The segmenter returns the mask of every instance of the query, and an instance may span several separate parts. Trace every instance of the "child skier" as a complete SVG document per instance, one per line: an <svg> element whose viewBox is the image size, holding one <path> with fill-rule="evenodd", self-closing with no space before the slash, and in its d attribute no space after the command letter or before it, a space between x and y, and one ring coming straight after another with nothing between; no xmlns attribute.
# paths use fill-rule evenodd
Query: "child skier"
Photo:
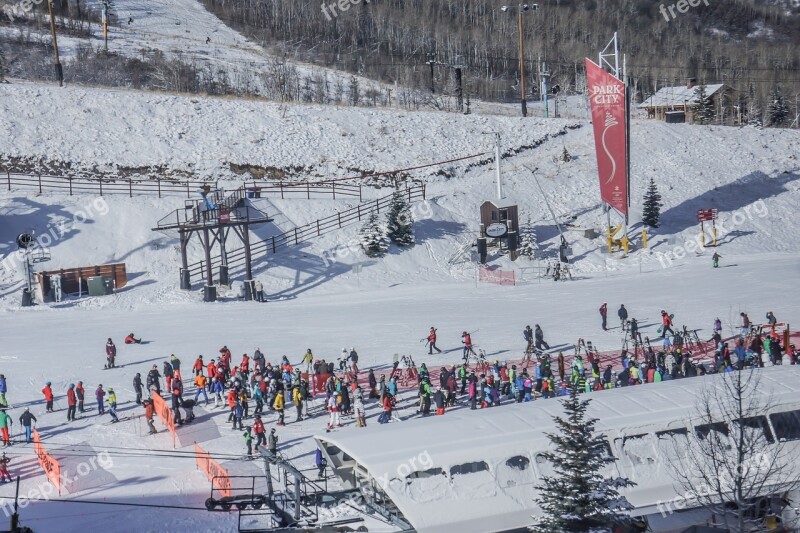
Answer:
<svg viewBox="0 0 800 533"><path fill-rule="evenodd" d="M247 454L249 458L252 458L252 443L253 439L250 426L246 426L243 436L247 449Z"/></svg>

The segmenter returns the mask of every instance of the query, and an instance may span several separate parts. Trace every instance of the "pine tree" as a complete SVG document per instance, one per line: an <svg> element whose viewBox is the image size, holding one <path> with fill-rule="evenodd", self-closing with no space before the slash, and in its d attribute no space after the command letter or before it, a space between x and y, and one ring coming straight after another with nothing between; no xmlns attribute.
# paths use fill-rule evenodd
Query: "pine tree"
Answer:
<svg viewBox="0 0 800 533"><path fill-rule="evenodd" d="M387 226L387 237L393 242L400 246L408 246L413 245L415 241L413 231L413 216L411 212L410 205L402 191L397 188L393 194L386 222Z"/></svg>
<svg viewBox="0 0 800 533"><path fill-rule="evenodd" d="M661 196L658 192L654 179L651 179L644 197L643 205L642 222L649 227L654 228L659 228L660 210L663 205L661 201Z"/></svg>
<svg viewBox="0 0 800 533"><path fill-rule="evenodd" d="M756 96L754 86L751 84L749 88L747 99L747 110L746 121L747 125L759 128L763 127L761 106L758 97Z"/></svg>
<svg viewBox="0 0 800 533"><path fill-rule="evenodd" d="M351 76L349 83L348 89L349 103L352 106L358 106L360 99L360 86L358 78L355 76Z"/></svg>
<svg viewBox="0 0 800 533"><path fill-rule="evenodd" d="M571 155L566 148L564 146L562 154L561 159L563 162L567 162L571 161Z"/></svg>
<svg viewBox="0 0 800 533"><path fill-rule="evenodd" d="M520 241L518 249L519 254L526 257L532 261L536 258L538 250L538 246L536 234L534 226L532 225L530 217L528 217L526 223L522 228L520 234Z"/></svg>
<svg viewBox="0 0 800 533"><path fill-rule="evenodd" d="M701 84L695 88L695 95L696 99L695 106L695 121L701 124L708 124L716 117L713 103L710 97L707 96L706 84Z"/></svg>
<svg viewBox="0 0 800 533"><path fill-rule="evenodd" d="M574 386L569 397L561 401L565 411L565 419L554 415L554 420L559 430L558 434L546 434L554 451L543 454L544 459L552 465L555 473L553 477L545 477L538 489L539 495L536 500L543 512L542 516L530 530L535 533L567 532L572 533L611 532L616 526L628 524L629 518L621 512L632 508L629 502L619 494L618 489L635 485L626 478L610 479L603 477L600 470L617 460L608 454L608 444L606 438L595 434L594 429L597 419L587 418L586 413L590 400L580 400L578 390Z"/></svg>
<svg viewBox="0 0 800 533"><path fill-rule="evenodd" d="M8 71L6 60L2 49L0 49L0 82L5 82L5 76L7 75Z"/></svg>
<svg viewBox="0 0 800 533"><path fill-rule="evenodd" d="M362 248L368 257L382 257L388 250L389 244L385 230L379 222L378 216L377 212L373 212L362 227L359 233L359 240Z"/></svg>
<svg viewBox="0 0 800 533"><path fill-rule="evenodd" d="M785 124L789 116L789 110L778 85L775 85L767 110L768 125L774 127L779 127Z"/></svg>

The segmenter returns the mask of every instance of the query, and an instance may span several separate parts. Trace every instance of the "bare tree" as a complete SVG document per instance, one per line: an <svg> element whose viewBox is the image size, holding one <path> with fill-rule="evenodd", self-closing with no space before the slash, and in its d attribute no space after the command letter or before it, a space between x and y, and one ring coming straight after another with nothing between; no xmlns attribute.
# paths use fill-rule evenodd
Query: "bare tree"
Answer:
<svg viewBox="0 0 800 533"><path fill-rule="evenodd" d="M703 507L722 519L726 528L734 532L763 531L764 497L780 497L799 486L800 477L794 467L795 459L785 443L771 433L766 416L776 405L772 397L764 394L760 385L762 377L759 370L742 370L713 376L702 390L696 405L697 417L694 421L694 431L674 440L670 461L672 477L684 492L678 507Z"/></svg>

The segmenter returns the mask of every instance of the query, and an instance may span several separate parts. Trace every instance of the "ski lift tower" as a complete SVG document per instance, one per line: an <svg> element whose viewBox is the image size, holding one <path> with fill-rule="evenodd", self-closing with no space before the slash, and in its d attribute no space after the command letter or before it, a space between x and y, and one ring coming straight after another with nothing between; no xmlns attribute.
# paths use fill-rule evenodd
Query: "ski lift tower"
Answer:
<svg viewBox="0 0 800 533"><path fill-rule="evenodd" d="M16 241L19 250L23 251L25 258L25 269L26 287L23 289L21 307L29 307L35 305L33 294L33 264L49 261L51 257L48 249L38 246L34 236L35 232L31 229L29 233L22 233L17 236Z"/></svg>

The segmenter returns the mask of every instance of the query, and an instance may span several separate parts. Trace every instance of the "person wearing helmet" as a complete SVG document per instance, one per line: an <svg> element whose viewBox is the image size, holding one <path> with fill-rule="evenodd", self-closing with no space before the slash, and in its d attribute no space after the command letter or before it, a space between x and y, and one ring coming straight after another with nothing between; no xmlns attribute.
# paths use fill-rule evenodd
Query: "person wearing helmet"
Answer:
<svg viewBox="0 0 800 533"><path fill-rule="evenodd" d="M54 412L53 405L54 398L53 393L51 386L51 382L48 381L42 391L46 401L46 412L49 413Z"/></svg>
<svg viewBox="0 0 800 533"><path fill-rule="evenodd" d="M76 412L77 404L77 400L75 392L75 385L70 383L67 393L67 397L68 409L67 418L68 422L70 421L74 421Z"/></svg>
<svg viewBox="0 0 800 533"><path fill-rule="evenodd" d="M104 404L104 398L106 394L105 390L103 388L102 384L99 384L97 389L95 393L97 402L98 410L98 414L102 415L105 413Z"/></svg>
<svg viewBox="0 0 800 533"><path fill-rule="evenodd" d="M20 422L25 429L26 438L26 442L31 443L32 423L37 421L36 417L31 413L30 414L30 409L26 407L24 413L19 417Z"/></svg>
<svg viewBox="0 0 800 533"><path fill-rule="evenodd" d="M431 325L427 339L429 350L429 355L432 355L434 348L439 354L443 352L436 346L437 334L437 329Z"/></svg>
<svg viewBox="0 0 800 533"><path fill-rule="evenodd" d="M247 452L248 458L252 458L252 443L253 439L251 430L251 426L246 426L243 435L244 440L247 447Z"/></svg>
<svg viewBox="0 0 800 533"><path fill-rule="evenodd" d="M270 430L269 443L269 450L273 455L277 455L278 450L277 445L278 447L278 438L275 427Z"/></svg>
<svg viewBox="0 0 800 533"><path fill-rule="evenodd" d="M0 408L0 432L2 432L2 439L5 446L7 446L11 444L9 435L10 431L10 427L12 424L12 420L10 416L6 412L5 408Z"/></svg>
<svg viewBox="0 0 800 533"><path fill-rule="evenodd" d="M107 359L107 363L105 368L115 368L116 347L112 339L108 338L105 348Z"/></svg>
<svg viewBox="0 0 800 533"><path fill-rule="evenodd" d="M8 464L10 463L10 459L6 455L4 451L1 458L0 456L0 482L10 482L13 480L11 475L8 469Z"/></svg>

